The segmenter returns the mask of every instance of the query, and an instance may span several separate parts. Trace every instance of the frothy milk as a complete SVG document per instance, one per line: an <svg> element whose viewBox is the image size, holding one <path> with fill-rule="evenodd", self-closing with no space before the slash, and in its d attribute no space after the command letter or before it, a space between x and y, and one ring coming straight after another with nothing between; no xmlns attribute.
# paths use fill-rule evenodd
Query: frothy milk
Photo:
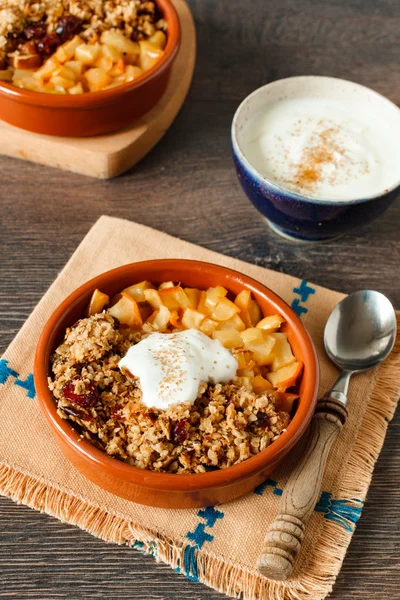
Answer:
<svg viewBox="0 0 400 600"><path fill-rule="evenodd" d="M399 179L399 151L393 147L398 145L388 124L377 114L369 114L365 109L357 111L357 106L326 98L303 98L287 99L265 107L246 126L242 135L241 148L248 161L262 176L290 190L311 197L327 200L343 201L357 199L381 193Z"/></svg>

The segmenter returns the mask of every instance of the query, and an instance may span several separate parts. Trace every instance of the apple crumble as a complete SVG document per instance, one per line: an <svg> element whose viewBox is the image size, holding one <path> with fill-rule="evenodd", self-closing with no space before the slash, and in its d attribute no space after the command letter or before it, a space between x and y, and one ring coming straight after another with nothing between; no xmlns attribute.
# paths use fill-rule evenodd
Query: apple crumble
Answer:
<svg viewBox="0 0 400 600"><path fill-rule="evenodd" d="M19 87L35 91L62 94L78 94L90 91L99 91L134 80L157 63L165 52L167 24L159 12L155 2L139 0L45 0L38 2L30 0L0 0L0 80L9 81Z"/></svg>
<svg viewBox="0 0 400 600"><path fill-rule="evenodd" d="M166 282L157 288L149 282L142 282L126 289L111 300L97 289L93 294L86 316L67 329L64 339L52 356L49 383L61 417L69 420L81 436L111 456L140 468L173 473L197 473L228 467L250 458L266 448L286 430L298 395L295 388L302 366L293 355L285 333L279 331L284 320L278 315L262 316L258 305L247 292L230 301L226 288L218 287L203 291ZM219 376L196 378L195 397L177 401L173 386L168 388L171 397L163 408L151 397L146 399L139 370L140 352L136 353L131 369L125 368L130 349L144 347L145 359L149 361L150 341L154 338L158 351L160 341L170 340L173 345L179 338L192 336L201 341L205 335L211 344L205 357L212 366L220 355L225 366L225 352L235 364L234 375L228 380ZM191 363L183 357L178 370L190 373ZM155 358L150 376L156 381L158 364ZM193 365L199 369L199 356L193 347ZM217 353L210 361L210 348ZM184 384L184 372L180 377L179 386Z"/></svg>

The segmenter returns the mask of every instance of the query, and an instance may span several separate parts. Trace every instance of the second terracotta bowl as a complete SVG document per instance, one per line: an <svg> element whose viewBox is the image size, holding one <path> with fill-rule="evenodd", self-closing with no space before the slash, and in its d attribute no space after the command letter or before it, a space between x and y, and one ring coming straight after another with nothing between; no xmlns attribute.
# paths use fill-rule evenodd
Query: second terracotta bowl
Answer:
<svg viewBox="0 0 400 600"><path fill-rule="evenodd" d="M34 380L40 404L55 438L64 454L79 471L97 485L114 494L135 502L157 507L176 508L200 507L226 502L243 495L252 490L269 476L304 433L314 412L317 396L319 372L316 354L312 341L298 317L282 299L262 284L242 274L224 267L196 261L167 259L135 263L111 270L87 282L64 300L47 322L38 343L34 368ZM55 401L46 381L50 373L50 357L64 336L66 327L83 317L93 290L97 288L111 296L127 286L147 279L153 282L180 281L184 286L205 289L212 286L222 285L235 295L244 289L250 290L260 306L264 316L278 312L286 319L284 327L296 357L305 364L300 387L300 399L296 412L285 433L259 454L241 463L225 469L199 474L187 475L159 473L136 468L111 457L81 438L68 422L58 415Z"/></svg>
<svg viewBox="0 0 400 600"><path fill-rule="evenodd" d="M161 14L168 24L167 43L164 54L154 66L135 80L107 90L76 95L57 95L37 92L21 89L9 83L0 81L0 119L20 128L39 133L58 136L77 137L90 136L115 131L130 124L142 116L155 106L162 96L167 86L172 66L179 49L181 34L179 17L170 0L155 0Z"/></svg>

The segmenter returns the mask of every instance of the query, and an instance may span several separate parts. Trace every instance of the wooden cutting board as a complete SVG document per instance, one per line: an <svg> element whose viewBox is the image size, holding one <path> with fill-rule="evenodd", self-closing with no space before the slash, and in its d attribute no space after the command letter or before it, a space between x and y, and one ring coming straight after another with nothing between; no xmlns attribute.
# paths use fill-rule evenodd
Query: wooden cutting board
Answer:
<svg viewBox="0 0 400 600"><path fill-rule="evenodd" d="M166 92L160 101L150 112L127 128L114 133L86 138L78 138L56 137L33 133L12 126L0 120L0 154L98 178L107 179L123 173L143 158L160 139L170 126L186 98L193 75L196 52L196 36L194 23L189 7L184 0L173 0L181 21L182 35L181 47L172 69L171 76Z"/></svg>

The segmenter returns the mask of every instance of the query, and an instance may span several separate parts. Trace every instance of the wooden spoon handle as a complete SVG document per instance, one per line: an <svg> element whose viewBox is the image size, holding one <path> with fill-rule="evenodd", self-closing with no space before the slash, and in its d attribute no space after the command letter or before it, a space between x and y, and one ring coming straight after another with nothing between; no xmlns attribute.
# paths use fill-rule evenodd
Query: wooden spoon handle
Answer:
<svg viewBox="0 0 400 600"><path fill-rule="evenodd" d="M306 524L314 509L319 497L322 479L328 455L332 445L347 418L347 411L344 405L336 399L329 397L325 397L318 402L316 411L306 435L307 439L302 458L290 476L280 501L279 514L269 528L266 536L264 549L257 562L257 569L264 576L277 580L285 580L292 574L293 560L300 550Z"/></svg>

